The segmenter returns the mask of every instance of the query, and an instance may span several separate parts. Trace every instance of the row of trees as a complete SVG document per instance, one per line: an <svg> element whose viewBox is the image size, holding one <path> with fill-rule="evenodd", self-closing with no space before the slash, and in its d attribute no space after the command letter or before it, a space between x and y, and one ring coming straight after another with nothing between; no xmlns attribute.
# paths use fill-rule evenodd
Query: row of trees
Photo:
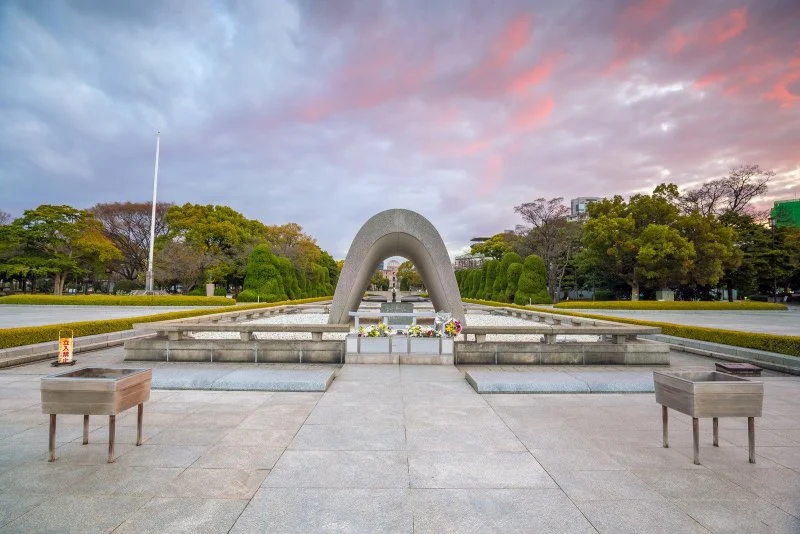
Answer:
<svg viewBox="0 0 800 534"><path fill-rule="evenodd" d="M555 302L569 289L605 289L621 297L639 298L641 291L646 294L656 290L676 290L681 298L715 298L726 288L730 299L735 289L742 296L772 294L777 288L787 292L800 286L800 229L766 225L767 215L753 208L754 201L766 193L772 172L763 170L757 165L743 165L733 168L727 177L709 181L694 189L681 193L675 184L661 184L650 194L634 194L627 201L619 196L590 203L586 221L569 220L570 211L561 198L537 200L514 207L526 223L515 232L497 234L486 242L474 245L472 251L500 261L508 251L524 257L534 252L544 263L547 292Z"/></svg>
<svg viewBox="0 0 800 534"><path fill-rule="evenodd" d="M266 264L280 272L279 286L264 293L266 298L299 298L331 294L338 278L339 268L333 258L296 224L268 225L249 219L227 206L158 203L156 207L154 277L159 286L187 292L208 282L213 282L235 291L248 284L246 278L254 256L266 257ZM87 283L93 280L112 279L121 289L143 288L149 250L151 203L101 203L85 211L68 206L43 205L12 221L0 211L0 282L20 281L22 287L48 285L55 294L61 294L67 282ZM251 289L260 298L261 283L253 282Z"/></svg>
<svg viewBox="0 0 800 534"><path fill-rule="evenodd" d="M484 262L479 269L464 269L456 272L456 278L462 297L520 304L546 304L552 302L546 286L546 271L544 262L540 257L534 254L527 256L523 263L517 252L505 252L500 260L491 259Z"/></svg>

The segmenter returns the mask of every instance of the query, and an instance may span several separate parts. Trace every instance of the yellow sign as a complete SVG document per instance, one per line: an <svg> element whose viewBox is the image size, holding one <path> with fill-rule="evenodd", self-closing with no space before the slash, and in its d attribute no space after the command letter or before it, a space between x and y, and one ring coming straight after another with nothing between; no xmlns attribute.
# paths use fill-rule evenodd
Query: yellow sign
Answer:
<svg viewBox="0 0 800 534"><path fill-rule="evenodd" d="M59 343L58 364L71 364L73 361L73 331L69 330L70 331L59 331Z"/></svg>

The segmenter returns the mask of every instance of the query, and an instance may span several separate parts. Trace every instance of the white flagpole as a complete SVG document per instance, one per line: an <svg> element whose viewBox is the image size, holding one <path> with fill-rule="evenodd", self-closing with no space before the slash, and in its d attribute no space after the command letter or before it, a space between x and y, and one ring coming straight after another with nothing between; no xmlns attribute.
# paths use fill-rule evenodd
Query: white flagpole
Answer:
<svg viewBox="0 0 800 534"><path fill-rule="evenodd" d="M156 149L153 194L152 209L150 231L150 241L149 256L146 277L146 290L149 294L153 292L153 268L154 246L155 230L156 208L156 201L158 177L159 148L160 146L160 131L157 131L156 142Z"/></svg>

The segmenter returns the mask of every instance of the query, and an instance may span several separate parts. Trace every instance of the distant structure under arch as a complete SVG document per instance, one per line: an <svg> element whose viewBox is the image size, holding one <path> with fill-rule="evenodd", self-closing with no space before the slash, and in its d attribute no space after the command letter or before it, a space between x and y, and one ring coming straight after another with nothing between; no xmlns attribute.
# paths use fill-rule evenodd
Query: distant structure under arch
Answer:
<svg viewBox="0 0 800 534"><path fill-rule="evenodd" d="M329 319L330 324L347 324L350 318L348 312L357 310L371 278L380 262L389 256L402 256L412 261L420 274L436 311L445 311L464 323L464 310L452 265L442 238L434 226L423 216L413 211L401 209L391 209L379 213L370 218L357 233L349 249L335 291Z"/></svg>

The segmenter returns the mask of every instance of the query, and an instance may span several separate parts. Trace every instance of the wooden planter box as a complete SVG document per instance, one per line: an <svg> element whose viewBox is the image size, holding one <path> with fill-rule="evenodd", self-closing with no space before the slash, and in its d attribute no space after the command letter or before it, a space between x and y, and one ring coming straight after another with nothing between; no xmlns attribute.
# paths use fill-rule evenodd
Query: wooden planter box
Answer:
<svg viewBox="0 0 800 534"><path fill-rule="evenodd" d="M654 371L654 382L656 401L662 405L663 435L664 447L668 447L668 407L693 417L694 453L694 463L699 465L699 417L709 417L713 418L713 444L718 447L718 417L747 417L750 451L750 462L755 464L754 418L762 416L763 394L763 383L715 371L707 372L668 372Z"/></svg>
<svg viewBox="0 0 800 534"><path fill-rule="evenodd" d="M42 377L40 386L42 405L42 413L50 414L50 426L49 461L55 461L56 414L84 414L83 444L88 444L89 415L109 415L109 463L114 461L115 415L134 406L138 406L137 445L141 445L141 430L143 414L143 403L149 399L152 374L152 369L131 369L85 368L64 373Z"/></svg>

